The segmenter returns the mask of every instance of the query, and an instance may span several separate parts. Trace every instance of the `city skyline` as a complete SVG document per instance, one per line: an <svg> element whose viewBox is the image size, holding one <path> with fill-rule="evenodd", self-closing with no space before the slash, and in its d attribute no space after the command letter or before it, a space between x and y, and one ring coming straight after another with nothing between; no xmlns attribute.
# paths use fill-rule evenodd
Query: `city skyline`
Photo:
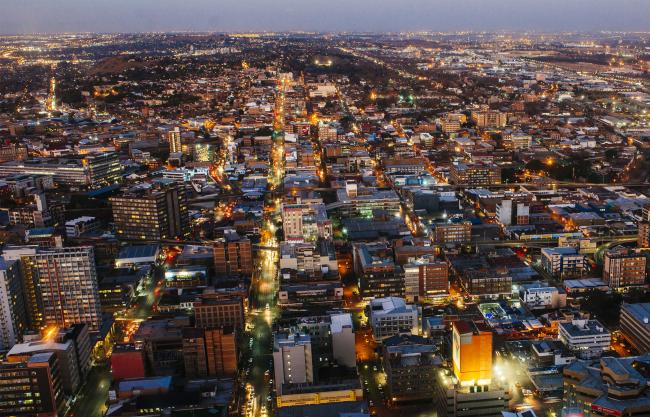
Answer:
<svg viewBox="0 0 650 417"><path fill-rule="evenodd" d="M181 3L168 0L114 0L109 2L69 0L50 2L39 0L24 1L8 0L0 20L0 34L81 32L178 32L297 31L336 32L349 31L368 32L441 31L539 31L543 32L566 31L590 32L599 31L650 31L650 25L646 16L650 15L650 3L642 0L570 0L566 1L502 0L481 1L471 0L409 0L401 2L374 0L361 0L351 4L343 0L302 2L291 0L280 0L272 3L256 0L246 2L198 0L191 0Z"/></svg>

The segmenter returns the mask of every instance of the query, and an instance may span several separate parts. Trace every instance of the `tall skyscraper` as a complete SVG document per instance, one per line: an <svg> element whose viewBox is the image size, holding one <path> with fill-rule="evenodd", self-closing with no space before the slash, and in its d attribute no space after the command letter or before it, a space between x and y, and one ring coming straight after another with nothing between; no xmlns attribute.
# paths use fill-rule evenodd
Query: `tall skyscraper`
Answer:
<svg viewBox="0 0 650 417"><path fill-rule="evenodd" d="M214 254L215 270L218 274L228 276L248 276L252 274L253 270L252 245L250 239L240 237L235 231L227 231L222 239L217 240L214 245Z"/></svg>
<svg viewBox="0 0 650 417"><path fill-rule="evenodd" d="M91 330L98 330L101 324L101 318L98 288L93 247L43 248L35 249L31 247L25 247L19 256L22 262L26 292L27 308L30 314L32 328L37 328L49 325L55 325L59 327L68 327L75 324L86 323ZM5 251L5 255L13 256L21 252L21 247L13 250Z"/></svg>
<svg viewBox="0 0 650 417"><path fill-rule="evenodd" d="M18 261L6 261L0 257L0 350L9 350L14 344L18 342L27 326L27 313L25 309L22 281Z"/></svg>
<svg viewBox="0 0 650 417"><path fill-rule="evenodd" d="M167 132L167 139L169 143L169 147L170 153L175 153L182 152L181 134L179 126Z"/></svg>
<svg viewBox="0 0 650 417"><path fill-rule="evenodd" d="M168 184L161 184L150 189L133 189L125 192L121 195L110 198L113 210L113 216L118 238L130 240L151 240L172 239L183 236L187 231L189 223L186 194L183 186L175 186Z"/></svg>

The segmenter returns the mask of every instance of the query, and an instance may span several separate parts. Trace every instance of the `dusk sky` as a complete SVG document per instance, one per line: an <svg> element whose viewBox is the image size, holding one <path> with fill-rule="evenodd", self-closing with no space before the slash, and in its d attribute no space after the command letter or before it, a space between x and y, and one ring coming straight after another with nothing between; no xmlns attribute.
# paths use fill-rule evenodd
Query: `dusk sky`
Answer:
<svg viewBox="0 0 650 417"><path fill-rule="evenodd" d="M511 30L576 31L613 30L650 31L650 1L646 0L392 0L1 0L0 33L71 32L224 31L304 30L317 31L392 31L425 30L453 31L458 30Z"/></svg>

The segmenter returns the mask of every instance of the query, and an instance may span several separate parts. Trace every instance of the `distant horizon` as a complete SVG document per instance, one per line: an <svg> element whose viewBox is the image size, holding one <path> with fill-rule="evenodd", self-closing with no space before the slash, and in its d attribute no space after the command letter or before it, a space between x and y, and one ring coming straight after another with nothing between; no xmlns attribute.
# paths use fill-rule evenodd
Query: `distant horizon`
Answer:
<svg viewBox="0 0 650 417"><path fill-rule="evenodd" d="M0 16L0 32L4 35L53 35L70 33L121 34L159 33L222 33L263 32L354 33L460 32L565 33L626 32L650 33L650 1L643 0L360 0L216 0L104 0L4 0L3 12Z"/></svg>

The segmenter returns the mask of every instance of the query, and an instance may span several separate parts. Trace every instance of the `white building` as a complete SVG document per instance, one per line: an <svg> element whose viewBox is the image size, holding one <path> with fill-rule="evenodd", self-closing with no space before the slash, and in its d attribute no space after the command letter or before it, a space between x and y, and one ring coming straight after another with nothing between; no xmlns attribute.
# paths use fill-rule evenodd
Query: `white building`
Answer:
<svg viewBox="0 0 650 417"><path fill-rule="evenodd" d="M66 234L67 238L75 238L79 237L84 233L96 230L99 228L99 223L95 217L88 216L84 216L65 222Z"/></svg>
<svg viewBox="0 0 650 417"><path fill-rule="evenodd" d="M541 264L544 270L553 275L562 277L567 276L580 276L584 274L587 264L585 256L577 252L576 248L570 247L559 247L557 248L543 248L541 251Z"/></svg>
<svg viewBox="0 0 650 417"><path fill-rule="evenodd" d="M279 333L275 335L273 351L274 374L276 393L281 396L283 384L296 384L313 383L314 379L311 340L309 335Z"/></svg>
<svg viewBox="0 0 650 417"><path fill-rule="evenodd" d="M559 323L559 339L571 350L579 357L583 359L595 358L601 356L602 352L610 348L611 340L611 336L609 332L601 323L596 320L574 320L569 323Z"/></svg>
<svg viewBox="0 0 650 417"><path fill-rule="evenodd" d="M405 332L409 332L415 335L419 334L418 315L418 311L415 305L406 304L405 299L394 297L388 297L371 300L368 306L369 312L369 322L373 329L374 339L379 340Z"/></svg>
<svg viewBox="0 0 650 417"><path fill-rule="evenodd" d="M519 292L521 300L525 304L531 309L546 309L551 308L555 309L565 307L566 305L566 293L553 286L549 286L538 282L536 283L522 285Z"/></svg>
<svg viewBox="0 0 650 417"><path fill-rule="evenodd" d="M350 313L346 313L342 314L335 314L331 316L331 323L330 328L331 330L333 357L339 365L345 366L351 368L355 367L356 365L355 335L353 330L352 319Z"/></svg>

